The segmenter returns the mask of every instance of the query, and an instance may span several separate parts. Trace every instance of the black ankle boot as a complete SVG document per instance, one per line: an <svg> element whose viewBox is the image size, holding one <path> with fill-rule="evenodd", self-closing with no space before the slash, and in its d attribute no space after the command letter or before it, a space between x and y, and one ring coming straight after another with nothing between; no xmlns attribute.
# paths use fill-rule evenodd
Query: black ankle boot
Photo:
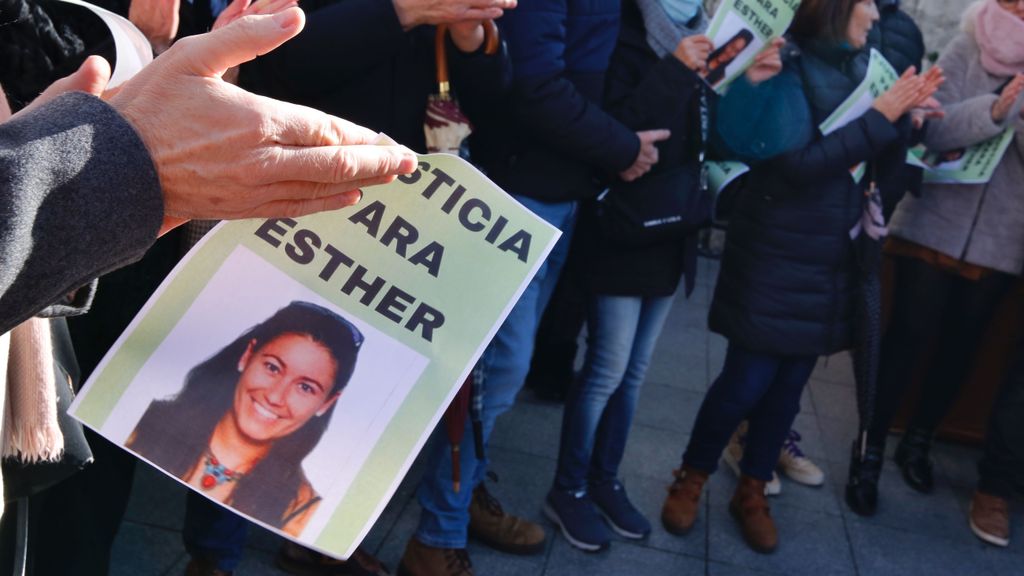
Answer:
<svg viewBox="0 0 1024 576"><path fill-rule="evenodd" d="M903 437L895 452L894 459L900 467L905 483L916 491L923 493L931 493L934 487L933 472L933 465L929 455L931 443L931 433L920 429L910 429Z"/></svg>
<svg viewBox="0 0 1024 576"><path fill-rule="evenodd" d="M860 442L856 439L852 446L848 480L845 496L848 507L857 514L863 516L871 516L875 514L877 508L878 490L878 483L883 460L884 446L878 446L868 445L862 458L860 451Z"/></svg>

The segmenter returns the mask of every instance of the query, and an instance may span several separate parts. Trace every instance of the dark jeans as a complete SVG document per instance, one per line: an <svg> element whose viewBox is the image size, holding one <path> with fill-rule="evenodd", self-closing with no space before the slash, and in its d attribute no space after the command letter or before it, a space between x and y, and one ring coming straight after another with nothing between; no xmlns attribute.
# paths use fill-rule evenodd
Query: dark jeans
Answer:
<svg viewBox="0 0 1024 576"><path fill-rule="evenodd" d="M900 257L895 259L891 322L883 338L875 410L875 420L869 431L869 442L878 445L884 444L888 429L908 386L934 337L935 342L929 366L925 369L921 397L909 424L910 428L931 432L935 430L956 398L971 368L978 344L988 327L997 306L1013 285L1013 277L1002 273L991 273L976 282L937 268L915 258Z"/></svg>
<svg viewBox="0 0 1024 576"><path fill-rule="evenodd" d="M1024 338L1018 345L1016 360L1005 381L994 405L989 420L983 456L978 465L979 475L978 489L983 492L1010 499L1014 490L1024 490Z"/></svg>
<svg viewBox="0 0 1024 576"><path fill-rule="evenodd" d="M777 463L783 442L799 410L801 394L816 364L817 356L782 356L750 351L730 342L722 371L705 396L692 431L689 444L683 456L683 464L710 473L716 470L718 461L732 434L744 418L749 422L747 441L741 466L742 474L766 481L770 480Z"/></svg>
<svg viewBox="0 0 1024 576"><path fill-rule="evenodd" d="M186 498L186 508L182 535L185 548L192 557L205 559L216 563L218 569L229 572L234 571L241 561L247 534L248 521L197 493L189 491Z"/></svg>

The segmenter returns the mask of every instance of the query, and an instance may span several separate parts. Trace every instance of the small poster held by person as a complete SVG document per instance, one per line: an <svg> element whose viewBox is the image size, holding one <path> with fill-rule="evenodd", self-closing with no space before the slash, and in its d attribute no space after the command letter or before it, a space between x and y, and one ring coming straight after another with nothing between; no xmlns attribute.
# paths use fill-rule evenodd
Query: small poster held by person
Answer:
<svg viewBox="0 0 1024 576"><path fill-rule="evenodd" d="M989 181L1013 139L1015 131L1011 126L999 135L972 146L939 152L926 149L922 144L908 150L907 163L924 169L923 178L925 182L934 183L969 184L983 184Z"/></svg>
<svg viewBox="0 0 1024 576"><path fill-rule="evenodd" d="M723 0L709 25L707 33L715 48L708 57L705 80L717 93L724 94L730 83L746 71L754 61L755 57L770 41L783 35L792 21L801 0Z"/></svg>
<svg viewBox="0 0 1024 576"><path fill-rule="evenodd" d="M71 414L93 429L202 495L283 536L338 558L348 557L375 522L475 362L557 240L560 232L509 197L469 164L453 155L421 155L418 170L389 184L365 188L361 203L340 210L303 217L240 221L218 225L175 268L97 368L72 407Z"/></svg>

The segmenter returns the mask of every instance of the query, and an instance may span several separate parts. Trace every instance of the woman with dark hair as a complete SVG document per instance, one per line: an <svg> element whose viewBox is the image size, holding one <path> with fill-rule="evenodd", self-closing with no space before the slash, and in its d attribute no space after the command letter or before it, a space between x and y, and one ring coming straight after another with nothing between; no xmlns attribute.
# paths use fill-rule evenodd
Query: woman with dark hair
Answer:
<svg viewBox="0 0 1024 576"><path fill-rule="evenodd" d="M153 401L129 439L126 446L204 494L294 536L298 536L321 500L304 475L301 463L321 439L337 401L352 374L363 338L358 329L337 314L311 303L295 301L251 329L188 373L183 390L171 399Z"/></svg>
<svg viewBox="0 0 1024 576"><path fill-rule="evenodd" d="M742 29L722 45L714 50L708 57L706 68L707 72L705 79L710 86L714 87L725 78L725 70L735 59L741 53L748 47L753 40L753 33L747 29Z"/></svg>
<svg viewBox="0 0 1024 576"><path fill-rule="evenodd" d="M703 486L740 420L749 421L746 447L740 464L742 475L729 507L749 545L757 552L771 552L779 538L764 494L784 441L799 410L801 393L819 357L852 347L859 259L852 238L865 207L865 191L888 168L881 158L903 154L911 131L907 112L924 102L942 80L937 72L918 76L911 68L861 116L824 136L818 126L845 101L864 78L867 67L867 35L879 15L873 0L803 0L796 14L780 75L754 86L741 77L719 102L716 126L725 146L752 167L747 187L736 197L708 325L730 340L723 369L706 394L662 513L662 522L671 533L686 533L695 522ZM851 177L850 167L869 162L868 175L859 182Z"/></svg>

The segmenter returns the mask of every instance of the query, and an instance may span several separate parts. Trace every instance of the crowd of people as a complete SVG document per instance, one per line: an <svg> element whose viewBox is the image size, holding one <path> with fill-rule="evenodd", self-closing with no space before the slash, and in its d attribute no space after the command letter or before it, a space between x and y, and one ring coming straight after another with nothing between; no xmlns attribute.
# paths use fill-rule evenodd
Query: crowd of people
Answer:
<svg viewBox="0 0 1024 576"><path fill-rule="evenodd" d="M420 456L426 466L416 492L421 516L396 570L404 576L472 576L468 537L510 554L540 554L549 539L544 527L505 511L488 487L487 441L527 380L560 380L553 395L565 402L556 471L542 511L567 541L584 552L607 549L616 538L645 539L654 528L629 497L619 471L646 371L680 285L688 297L697 277L697 224L632 235L611 224L613 203L672 189L689 198L694 222L711 218L706 161L742 160L751 170L719 194L728 232L707 326L729 341L724 364L704 398L662 508L660 523L667 532L684 538L701 512L704 485L723 459L739 477L728 508L752 550L770 554L781 540L767 497L780 491L777 470L804 484L821 485L825 474L801 452L794 424L803 392L819 357L853 349L858 387L873 391L857 403L861 431L852 443L845 503L858 515L877 512L886 438L909 383L920 376L923 390L894 455L906 483L920 492L932 491L932 439L972 369L980 340L1024 271L1024 97L1024 1L978 0L964 13L960 33L925 70L922 33L895 0L802 0L785 36L766 43L723 93L724 57L707 35L710 14L699 0L304 0L195 0L96 0L129 18L149 39L157 58L123 85L107 91L113 44L69 6L34 0L0 0L0 183L0 358L7 367L3 442L5 499L31 510L27 572L38 574L108 574L111 548L130 495L135 457L86 430L85 467L59 465L73 455L69 434L62 451L53 429L72 427L63 414L33 409L33 402L51 402L65 380L79 387L165 276L216 220L300 215L359 203L360 189L415 170L415 152L425 152L425 105L437 82L435 41L443 34L453 93L475 129L466 144L471 161L524 206L563 232L473 370L474 388L483 391L456 452L441 425ZM151 405L127 445L156 462L172 457L160 448L161 426L191 403L202 405L188 449L166 466L188 485L183 530L188 576L231 575L241 561L249 522L199 493L208 493L296 536L320 501L308 481L293 477L280 500L254 502L246 486L273 472L272 458L302 459L323 432L324 420L351 374L363 336L349 322L311 303L292 302L193 370L180 397ZM992 411L968 521L977 537L999 547L1009 543L1009 502L1024 483L1024 343L1020 344ZM269 442L249 442L246 467L212 457L226 442L246 436L245 418L228 417L235 388L268 386L256 358L310 356L316 368L295 378L309 390L302 418ZM905 160L918 143L937 153L985 143L1010 129L1014 137L985 183L938 183ZM388 569L362 548L344 562L290 542L282 545L276 563L293 574L389 574ZM832 131L821 127L865 79L872 50L882 54L899 75L864 113ZM15 566L15 508L0 524L0 571ZM586 323L585 363L576 376L542 374L573 361L575 336ZM882 331L880 272L884 259L894 267L888 326ZM381 131L402 145L378 145ZM536 362L536 357L556 350L557 361Z"/></svg>

